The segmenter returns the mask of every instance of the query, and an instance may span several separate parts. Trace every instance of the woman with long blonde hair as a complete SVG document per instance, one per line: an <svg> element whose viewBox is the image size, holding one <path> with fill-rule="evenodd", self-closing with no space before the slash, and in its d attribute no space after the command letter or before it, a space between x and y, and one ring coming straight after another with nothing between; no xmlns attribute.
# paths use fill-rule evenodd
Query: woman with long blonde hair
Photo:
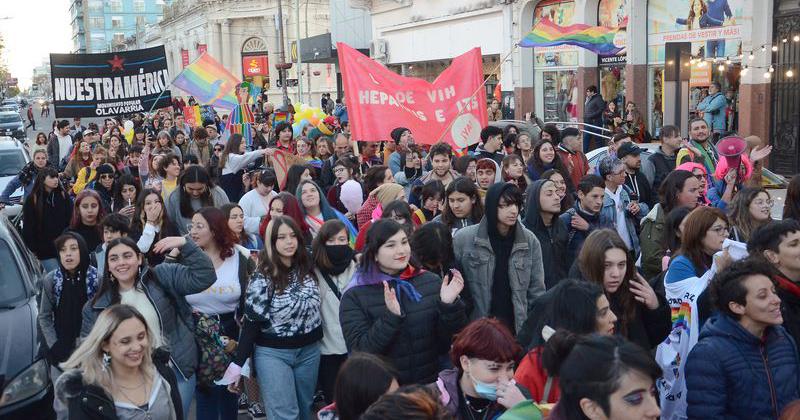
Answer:
<svg viewBox="0 0 800 420"><path fill-rule="evenodd" d="M183 412L175 374L169 366L169 355L165 350L152 348L152 334L143 315L132 306L119 304L110 306L99 315L90 333L68 359L59 366L66 371L56 382L56 394L59 410L59 418L80 419L113 417L121 419L142 418L173 420L183 420Z"/></svg>

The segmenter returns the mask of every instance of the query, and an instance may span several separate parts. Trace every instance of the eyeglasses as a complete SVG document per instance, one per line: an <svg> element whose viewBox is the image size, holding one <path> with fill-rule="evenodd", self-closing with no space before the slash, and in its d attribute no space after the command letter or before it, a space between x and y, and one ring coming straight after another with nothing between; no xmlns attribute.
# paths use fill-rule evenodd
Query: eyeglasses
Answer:
<svg viewBox="0 0 800 420"><path fill-rule="evenodd" d="M724 233L726 235L729 233L730 229L728 226L717 226L709 229L710 232L713 232L719 235Z"/></svg>
<svg viewBox="0 0 800 420"><path fill-rule="evenodd" d="M703 181L705 179L705 175L701 174L695 174L694 177L699 181Z"/></svg>
<svg viewBox="0 0 800 420"><path fill-rule="evenodd" d="M201 223L188 223L186 226L187 230L190 231L194 229L198 229L198 230L202 229L206 227L207 226Z"/></svg>
<svg viewBox="0 0 800 420"><path fill-rule="evenodd" d="M759 200L754 200L753 203L754 204L759 207L762 207L766 205L768 207L772 207L774 204L774 200L772 199L765 200L761 199L757 199Z"/></svg>
<svg viewBox="0 0 800 420"><path fill-rule="evenodd" d="M338 167L334 169L334 173L341 173L346 171L346 168L342 167Z"/></svg>
<svg viewBox="0 0 800 420"><path fill-rule="evenodd" d="M101 179L113 179L113 175L111 174L102 174L98 177Z"/></svg>

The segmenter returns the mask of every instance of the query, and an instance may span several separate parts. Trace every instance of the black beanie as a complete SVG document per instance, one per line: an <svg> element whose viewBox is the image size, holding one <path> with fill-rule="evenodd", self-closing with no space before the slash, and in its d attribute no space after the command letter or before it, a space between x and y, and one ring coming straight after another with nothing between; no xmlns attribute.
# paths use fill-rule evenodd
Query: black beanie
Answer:
<svg viewBox="0 0 800 420"><path fill-rule="evenodd" d="M398 144L402 135L405 131L409 131L407 128L403 127L400 127L393 129L390 135L396 144Z"/></svg>

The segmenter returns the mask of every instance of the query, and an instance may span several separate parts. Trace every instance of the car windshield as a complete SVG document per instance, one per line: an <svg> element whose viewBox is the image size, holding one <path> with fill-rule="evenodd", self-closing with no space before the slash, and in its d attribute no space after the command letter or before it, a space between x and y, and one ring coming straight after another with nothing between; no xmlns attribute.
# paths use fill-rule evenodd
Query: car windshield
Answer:
<svg viewBox="0 0 800 420"><path fill-rule="evenodd" d="M12 150L0 151L0 176L13 176L18 174L26 163L22 150Z"/></svg>
<svg viewBox="0 0 800 420"><path fill-rule="evenodd" d="M3 115L0 115L0 124L5 123L21 122L21 118L19 115L11 114L7 114Z"/></svg>
<svg viewBox="0 0 800 420"><path fill-rule="evenodd" d="M12 252L10 248L10 244L4 240L0 240L0 266L5 267L0 274L0 308L7 307L25 297L26 292L21 273Z"/></svg>

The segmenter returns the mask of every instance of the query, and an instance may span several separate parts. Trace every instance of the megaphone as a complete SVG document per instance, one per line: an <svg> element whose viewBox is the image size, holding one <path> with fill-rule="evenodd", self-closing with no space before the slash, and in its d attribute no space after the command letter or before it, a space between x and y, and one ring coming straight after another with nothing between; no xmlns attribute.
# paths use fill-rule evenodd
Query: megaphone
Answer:
<svg viewBox="0 0 800 420"><path fill-rule="evenodd" d="M724 177L724 173L730 168L737 168L737 184L748 177L750 171L747 163L744 168L741 167L742 161L742 156L748 143L742 138L737 136L730 136L720 139L716 145L718 153L725 161L726 166L721 165L717 168L720 173L716 174L720 180Z"/></svg>
<svg viewBox="0 0 800 420"><path fill-rule="evenodd" d="M743 138L735 136L730 136L719 140L716 146L718 151L719 155L725 158L728 164L728 167L733 168L737 167L741 161L741 154L745 151L747 144Z"/></svg>

